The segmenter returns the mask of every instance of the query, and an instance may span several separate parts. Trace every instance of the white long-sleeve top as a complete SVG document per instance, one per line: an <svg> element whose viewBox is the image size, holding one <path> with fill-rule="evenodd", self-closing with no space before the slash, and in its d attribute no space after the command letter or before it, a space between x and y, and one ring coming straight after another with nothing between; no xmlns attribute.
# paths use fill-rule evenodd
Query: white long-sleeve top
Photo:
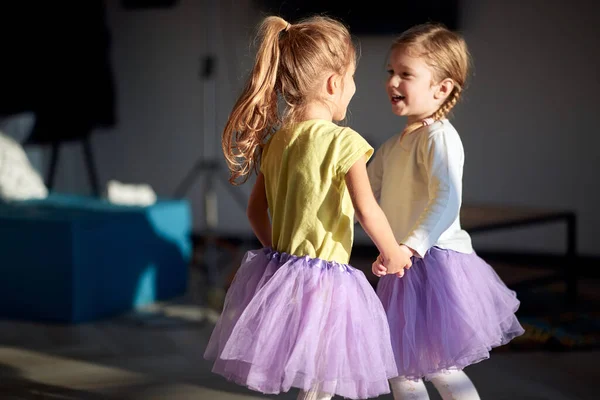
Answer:
<svg viewBox="0 0 600 400"><path fill-rule="evenodd" d="M397 241L410 247L421 257L433 246L465 253L473 252L470 235L461 228L459 213L462 201L462 180L464 160L464 150L458 133L446 118L428 126L424 126L401 138L400 134L391 137L379 148L368 166L368 172L373 191L387 217Z"/></svg>

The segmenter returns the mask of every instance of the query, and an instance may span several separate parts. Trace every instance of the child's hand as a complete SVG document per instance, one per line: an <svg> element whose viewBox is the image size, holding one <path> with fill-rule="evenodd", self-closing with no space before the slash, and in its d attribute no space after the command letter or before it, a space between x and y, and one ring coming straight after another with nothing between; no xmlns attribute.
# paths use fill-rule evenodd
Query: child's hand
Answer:
<svg viewBox="0 0 600 400"><path fill-rule="evenodd" d="M400 247L402 251L408 258L408 262L404 267L405 271L411 268L412 264L412 259L411 259L414 254L413 250L407 246L401 243ZM397 273L398 277L402 277L404 274L404 270L400 272L402 273Z"/></svg>
<svg viewBox="0 0 600 400"><path fill-rule="evenodd" d="M387 274L387 269L383 263L383 259L382 258L380 254L372 265L372 270L373 274L379 277L383 276Z"/></svg>
<svg viewBox="0 0 600 400"><path fill-rule="evenodd" d="M411 249L404 245L398 245L394 250L390 257L382 263L387 269L388 274L392 273L397 275L399 277L404 277L404 269L409 269L412 265L411 256L412 258L413 253Z"/></svg>

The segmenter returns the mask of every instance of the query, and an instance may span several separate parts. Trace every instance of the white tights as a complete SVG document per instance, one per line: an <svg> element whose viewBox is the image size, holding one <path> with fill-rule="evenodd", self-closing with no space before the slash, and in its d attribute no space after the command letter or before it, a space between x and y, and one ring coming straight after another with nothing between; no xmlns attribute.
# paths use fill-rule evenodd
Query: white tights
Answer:
<svg viewBox="0 0 600 400"><path fill-rule="evenodd" d="M317 390L311 390L307 392L301 390L298 395L297 400L328 400L332 399L332 395L316 391Z"/></svg>
<svg viewBox="0 0 600 400"><path fill-rule="evenodd" d="M432 375L428 377L442 398L444 400L481 400L476 389L471 381L463 371L452 370L447 372L439 373ZM393 395L395 400L428 400L429 398L425 385L422 380L416 381L408 380L402 377L398 377L390 380Z"/></svg>
<svg viewBox="0 0 600 400"><path fill-rule="evenodd" d="M390 380L390 384L393 394L394 400L428 400L429 398L424 382L421 380L415 381L411 380L401 377L397 377Z"/></svg>
<svg viewBox="0 0 600 400"><path fill-rule="evenodd" d="M442 398L444 400L481 400L472 382L466 374L462 371L454 370L435 374L428 377ZM415 381L406 379L402 377L398 377L390 380L394 400L428 400L429 398L424 382L421 380ZM300 400L330 400L334 396L311 389L309 392L301 391L296 399Z"/></svg>

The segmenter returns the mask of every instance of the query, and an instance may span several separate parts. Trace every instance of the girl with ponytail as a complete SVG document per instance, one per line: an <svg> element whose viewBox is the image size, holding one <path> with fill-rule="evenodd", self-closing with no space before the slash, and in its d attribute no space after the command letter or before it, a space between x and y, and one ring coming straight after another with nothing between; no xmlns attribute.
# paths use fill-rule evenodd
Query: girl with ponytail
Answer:
<svg viewBox="0 0 600 400"><path fill-rule="evenodd" d="M371 190L365 164L374 150L355 130L334 123L344 119L348 105L356 90L353 77L356 65L356 51L347 28L333 19L317 16L292 24L276 16L269 16L261 23L255 64L247 83L232 111L223 133L222 144L233 184L244 183L253 172L257 174L248 204L247 214L252 228L264 248L247 252L227 293L223 310L210 338L204 357L215 360L213 371L239 384L264 393L274 394L300 388L299 399L325 400L337 395L353 399L366 399L390 392L388 379L397 375L386 316L382 305L363 273L349 265L355 215L377 247L390 273L401 275L410 264L410 257L396 242L392 231Z"/></svg>

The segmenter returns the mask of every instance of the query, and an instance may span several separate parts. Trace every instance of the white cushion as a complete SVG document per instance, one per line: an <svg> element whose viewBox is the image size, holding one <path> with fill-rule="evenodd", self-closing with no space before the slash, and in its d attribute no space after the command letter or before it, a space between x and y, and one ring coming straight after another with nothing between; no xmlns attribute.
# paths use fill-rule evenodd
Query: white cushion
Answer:
<svg viewBox="0 0 600 400"><path fill-rule="evenodd" d="M41 177L31 164L22 146L15 140L0 131L0 200L8 201L34 199L46 198L48 195L48 190Z"/></svg>
<svg viewBox="0 0 600 400"><path fill-rule="evenodd" d="M157 201L157 196L149 184L128 184L115 180L109 180L107 187L107 197L110 202L116 204L136 206L148 206L153 204Z"/></svg>

